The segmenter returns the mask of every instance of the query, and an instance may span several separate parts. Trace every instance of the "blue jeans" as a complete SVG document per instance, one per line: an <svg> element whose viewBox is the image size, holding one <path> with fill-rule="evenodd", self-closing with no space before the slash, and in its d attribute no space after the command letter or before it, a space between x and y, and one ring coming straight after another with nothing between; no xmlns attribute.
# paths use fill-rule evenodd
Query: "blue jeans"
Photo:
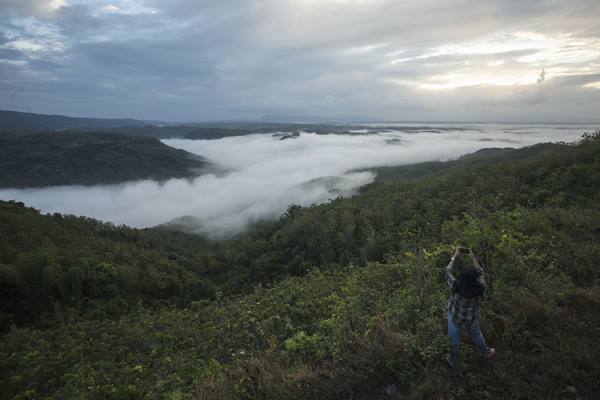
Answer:
<svg viewBox="0 0 600 400"><path fill-rule="evenodd" d="M460 334L463 324L456 324L452 319L450 312L447 313L448 324L448 331L451 341L451 361L454 366L458 365L458 358L460 343ZM487 354L491 349L486 343L481 331L478 319L476 319L469 325L464 325L467 329L478 350L483 354Z"/></svg>

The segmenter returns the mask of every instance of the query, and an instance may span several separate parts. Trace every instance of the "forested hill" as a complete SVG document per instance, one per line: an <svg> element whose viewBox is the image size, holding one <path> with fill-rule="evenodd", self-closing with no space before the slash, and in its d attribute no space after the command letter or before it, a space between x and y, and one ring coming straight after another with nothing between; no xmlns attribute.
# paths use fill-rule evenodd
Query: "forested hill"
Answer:
<svg viewBox="0 0 600 400"><path fill-rule="evenodd" d="M138 230L70 216L44 215L19 203L0 203L0 282L2 337L0 341L0 398L51 398L120 399L124 398L219 399L381 399L385 384L396 384L398 398L427 399L595 398L600 388L600 328L600 151L600 131L574 144L540 152L532 147L531 156L476 165L465 164L431 175L371 186L360 195L307 208L292 206L279 220L258 225L236 239L217 243L204 241L201 237L159 229ZM482 305L482 329L499 354L494 361L481 359L467 340L461 349L463 369L452 375L443 361L449 347L445 329L445 303L448 293L443 272L455 245L472 247L482 260L490 287Z"/></svg>
<svg viewBox="0 0 600 400"><path fill-rule="evenodd" d="M114 134L77 133L47 133L4 138L0 138L0 187L22 188L61 185L83 185L106 184L143 179L163 180L175 177L190 177L198 175L209 163L203 158L181 150L172 148L162 143L157 139L127 136Z"/></svg>
<svg viewBox="0 0 600 400"><path fill-rule="evenodd" d="M473 168L497 163L511 161L522 161L531 158L538 158L543 154L553 154L562 150L568 151L569 145L556 143L542 143L519 149L511 148L486 148L460 157L459 159L450 161L436 161L426 162L408 165L383 167L369 169L376 173L378 182L386 182L412 178L417 178L429 175L438 175L450 173L455 169L466 168L466 167Z"/></svg>

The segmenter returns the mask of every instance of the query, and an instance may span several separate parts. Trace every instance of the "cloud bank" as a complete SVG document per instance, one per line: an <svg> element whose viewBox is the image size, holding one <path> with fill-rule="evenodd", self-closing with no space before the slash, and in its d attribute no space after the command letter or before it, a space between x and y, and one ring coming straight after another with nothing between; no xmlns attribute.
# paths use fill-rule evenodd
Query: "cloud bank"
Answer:
<svg viewBox="0 0 600 400"><path fill-rule="evenodd" d="M116 185L84 187L68 186L18 190L12 189L0 190L0 199L15 199L46 212L58 212L89 216L119 224L141 227L153 226L184 216L192 216L198 224L195 228L198 232L217 238L239 233L251 222L280 216L291 203L307 206L327 201L340 195L351 195L360 187L372 181L375 176L369 172L351 172L361 169L378 166L409 164L424 161L453 159L485 147L518 147L546 141L574 141L587 127L488 125L466 125L456 131L437 131L434 126L429 128L364 135L322 135L303 133L296 139L281 140L270 134L259 134L215 140L164 140L166 144L204 156L230 172L223 175L206 174L192 180L174 179L161 183L146 180Z"/></svg>
<svg viewBox="0 0 600 400"><path fill-rule="evenodd" d="M426 0L415 2L387 0L255 0L198 1L194 0L0 0L0 108L69 115L174 120L206 120L259 117L263 115L313 115L336 120L517 121L597 121L600 107L600 6L597 0L497 0L493 1L465 0ZM544 71L543 85L539 85L540 71Z"/></svg>

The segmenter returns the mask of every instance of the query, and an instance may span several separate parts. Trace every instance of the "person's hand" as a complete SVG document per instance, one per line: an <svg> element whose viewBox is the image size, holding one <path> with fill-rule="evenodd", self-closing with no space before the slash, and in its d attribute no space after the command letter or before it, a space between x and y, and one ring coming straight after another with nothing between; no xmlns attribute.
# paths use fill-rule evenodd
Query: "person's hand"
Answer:
<svg viewBox="0 0 600 400"><path fill-rule="evenodd" d="M452 260L455 260L460 254L460 247L457 247L455 251L453 257L452 255Z"/></svg>

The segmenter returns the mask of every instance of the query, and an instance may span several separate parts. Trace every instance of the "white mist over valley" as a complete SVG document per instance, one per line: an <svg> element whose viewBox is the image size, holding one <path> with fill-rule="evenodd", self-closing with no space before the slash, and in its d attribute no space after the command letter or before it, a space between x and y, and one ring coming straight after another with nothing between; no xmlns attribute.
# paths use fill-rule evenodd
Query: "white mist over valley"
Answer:
<svg viewBox="0 0 600 400"><path fill-rule="evenodd" d="M543 142L574 141L584 132L593 130L593 126L469 124L464 125L440 124L401 124L407 129L386 131L386 124L373 124L373 129L382 131L376 133L334 134L327 135L305 132L296 137L282 140L280 136L269 133L230 137L214 140L192 140L176 139L162 140L167 145L206 157L221 172L204 174L193 179L173 179L163 182L145 180L113 185L83 186L62 186L28 189L0 189L0 199L22 201L43 211L87 216L114 223L140 227L150 227L171 221L181 217L192 217L194 231L218 238L238 233L255 221L275 218L282 214L290 204L308 205L325 202L339 196L351 196L361 187L374 181L375 173L365 170L372 167L402 165L435 160L450 160L483 148L498 147L521 147Z"/></svg>

